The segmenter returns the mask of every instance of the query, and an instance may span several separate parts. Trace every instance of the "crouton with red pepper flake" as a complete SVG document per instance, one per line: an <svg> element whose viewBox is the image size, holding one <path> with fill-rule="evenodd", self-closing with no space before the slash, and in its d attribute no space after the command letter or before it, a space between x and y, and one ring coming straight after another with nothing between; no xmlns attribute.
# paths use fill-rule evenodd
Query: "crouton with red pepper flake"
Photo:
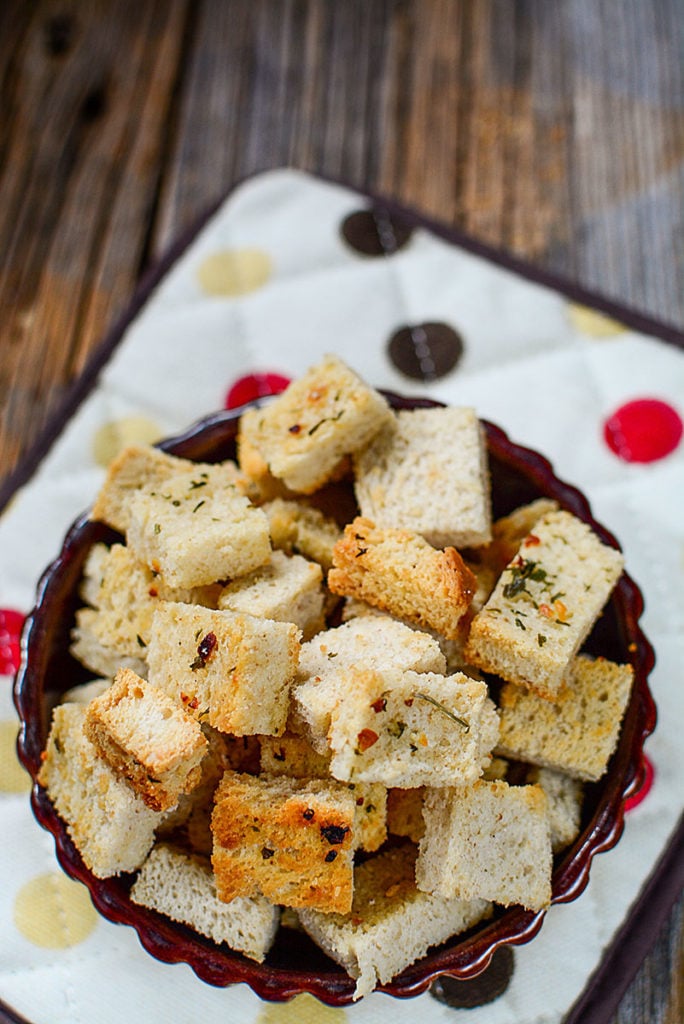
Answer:
<svg viewBox="0 0 684 1024"><path fill-rule="evenodd" d="M290 720L291 727L305 734L317 751L325 754L328 750L327 739L331 711L344 696L346 687L344 672L357 665L370 669L396 669L441 673L446 671L446 661L436 638L379 612L375 618L362 617L324 631L302 646Z"/></svg>
<svg viewBox="0 0 684 1024"><path fill-rule="evenodd" d="M226 771L216 791L212 821L213 844L212 861L219 899L228 902L239 896L263 895L273 903L291 907L310 907L326 912L348 913L352 902L355 804L354 794L347 786L328 779L295 779L262 775L257 777Z"/></svg>
<svg viewBox="0 0 684 1024"><path fill-rule="evenodd" d="M385 399L375 390L367 385L337 356L327 355L265 407L250 411L241 418L237 455L244 471L264 477L264 468L293 492L311 494L338 475L340 465L349 456L363 449L383 427L393 422L393 415Z"/></svg>
<svg viewBox="0 0 684 1024"><path fill-rule="evenodd" d="M459 785L474 781L489 764L492 750L498 738L498 717L485 683L458 673L448 677L433 673L365 671L357 667L347 677L347 695L332 711L328 740L332 755L329 769L335 778L360 783L379 782L388 787L413 788L425 785Z"/></svg>
<svg viewBox="0 0 684 1024"><path fill-rule="evenodd" d="M198 719L224 732L238 736L265 734L276 735L284 732L289 708L289 691L296 672L300 648L299 631L294 624L258 618L225 610L213 610L171 602L161 604L155 613L147 653L150 682L193 711Z"/></svg>
<svg viewBox="0 0 684 1024"><path fill-rule="evenodd" d="M267 774L287 776L297 778L330 778L330 751L322 754L313 749L305 737L286 732L282 737L261 737L261 770ZM378 783L346 783L355 798L355 841L360 849L370 853L377 850L387 838L386 819L387 792L384 786Z"/></svg>
<svg viewBox="0 0 684 1024"><path fill-rule="evenodd" d="M466 656L471 663L484 671L496 674L508 682L527 688L546 700L558 701L568 680L573 660L600 614L621 574L624 560L620 551L602 541L589 525L567 511L554 511L544 514L534 525L534 544L527 543L529 532L523 536L518 552L503 571L488 601L473 619L465 649Z"/></svg>

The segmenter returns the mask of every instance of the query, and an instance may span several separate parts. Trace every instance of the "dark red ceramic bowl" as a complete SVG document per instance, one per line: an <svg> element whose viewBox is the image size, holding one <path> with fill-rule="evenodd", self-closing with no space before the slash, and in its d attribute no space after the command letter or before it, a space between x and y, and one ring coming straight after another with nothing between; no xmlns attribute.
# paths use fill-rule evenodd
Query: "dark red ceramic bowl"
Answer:
<svg viewBox="0 0 684 1024"><path fill-rule="evenodd" d="M285 1000L306 991L332 1006L351 1003L355 984L345 971L327 958L305 935L282 928L265 963L260 965L225 947L217 945L186 928L130 902L131 875L99 880L86 868L44 790L35 782L48 734L52 708L68 688L89 676L69 655L69 635L79 603L78 589L86 556L93 543L115 539L117 534L83 516L70 529L58 558L48 568L40 581L35 609L28 618L23 637L22 662L15 686L15 701L21 721L18 755L34 780L31 800L35 817L55 838L57 858L68 875L85 883L98 910L110 921L133 926L146 950L162 962L187 962L201 980L220 987L243 981L265 1000ZM644 779L643 743L655 725L655 706L646 681L654 662L653 652L638 623L644 606L638 587L624 574L584 649L634 666L635 682L616 751L604 779L586 788L581 834L554 862L553 903L573 901L586 888L593 856L614 846L622 834L625 799L637 791ZM544 915L515 907L497 910L492 919L434 949L379 990L402 998L422 993L439 974L469 980L485 970L498 947L530 941L540 929ZM485 422L491 468L493 511L498 517L539 496L548 496L589 524L607 544L618 546L611 534L593 519L587 499L575 488L557 479L549 462L538 453L514 444L498 427ZM165 450L193 460L215 462L234 456L239 410L211 416L161 445ZM395 408L427 407L438 403L386 395Z"/></svg>

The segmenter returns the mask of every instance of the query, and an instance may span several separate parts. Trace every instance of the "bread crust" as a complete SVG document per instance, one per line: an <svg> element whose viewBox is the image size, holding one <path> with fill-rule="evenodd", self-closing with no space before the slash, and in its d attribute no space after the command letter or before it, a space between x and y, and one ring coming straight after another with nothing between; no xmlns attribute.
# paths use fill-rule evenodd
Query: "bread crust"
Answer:
<svg viewBox="0 0 684 1024"><path fill-rule="evenodd" d="M333 568L328 575L328 586L333 593L362 600L399 618L436 631L448 639L456 640L460 637L459 621L467 611L477 588L477 580L458 552L451 547L441 551L434 548L419 535L406 530L380 529L369 519L357 516L345 529L343 537L333 548Z"/></svg>

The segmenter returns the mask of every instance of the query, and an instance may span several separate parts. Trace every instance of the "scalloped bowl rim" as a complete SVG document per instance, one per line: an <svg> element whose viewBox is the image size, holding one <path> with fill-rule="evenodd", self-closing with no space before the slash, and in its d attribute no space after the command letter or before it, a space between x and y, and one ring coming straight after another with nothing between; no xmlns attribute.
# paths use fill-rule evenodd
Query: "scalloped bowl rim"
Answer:
<svg viewBox="0 0 684 1024"><path fill-rule="evenodd" d="M86 512L73 523L55 560L47 567L38 584L34 608L27 617L22 636L21 661L14 685L14 699L21 723L17 745L18 757L33 779L31 806L37 821L53 835L57 858L67 875L86 884L95 907L108 920L134 927L142 946L155 958L166 963L186 962L202 981L221 987L244 981L261 998L281 1002L306 991L332 1006L351 1004L356 982L332 961L329 970L294 969L257 963L226 947L219 946L188 928L129 901L125 882L118 878L98 879L86 868L43 788L35 781L40 765L39 735L35 712L35 695L42 696L42 677L39 664L45 626L44 613L64 566L83 542L83 535L92 525ZM552 904L573 901L586 887L593 857L614 847L624 830L624 802L641 787L645 774L643 744L657 722L655 706L647 678L655 662L654 651L639 625L644 600L636 583L624 572L610 600L616 604L634 673L634 685L614 761L622 767L621 780L604 776L611 785L599 801L578 839L554 862ZM527 943L539 932L545 916L514 905L484 924L434 949L376 990L398 997L410 997L424 992L435 978L443 974L466 981L484 971L500 946ZM617 548L616 539L593 517L588 500L579 489L557 477L549 460L538 452L513 442L501 428L483 419L489 453L515 469L543 494L551 488L558 502L588 523L605 542ZM224 444L233 443L238 416L261 401L237 409L215 413L196 421L188 429L159 443L159 448L177 454L215 432ZM428 399L410 398L383 391L394 408L429 408L444 404Z"/></svg>

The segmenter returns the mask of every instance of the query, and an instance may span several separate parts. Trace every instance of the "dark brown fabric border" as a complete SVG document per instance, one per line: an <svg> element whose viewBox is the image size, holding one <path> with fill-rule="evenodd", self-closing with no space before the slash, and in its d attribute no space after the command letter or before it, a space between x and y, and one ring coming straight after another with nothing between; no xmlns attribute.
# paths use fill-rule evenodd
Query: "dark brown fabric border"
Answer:
<svg viewBox="0 0 684 1024"><path fill-rule="evenodd" d="M679 824L583 992L566 1017L563 1024L606 1024L614 1014L635 973L652 947L659 931L684 885L684 818ZM100 373L114 353L124 334L148 300L159 283L221 206L240 185L261 176L262 172L237 182L187 230L143 277L127 309L115 323L91 357L85 369L18 466L0 486L0 513L19 488L28 482L68 422L96 385ZM387 197L360 189L343 181L319 177L359 195L360 203L377 205L414 227L426 230L453 245L538 284L560 293L572 301L591 307L637 331L684 350L684 332L676 328L587 289L568 279L485 244L455 228L439 223ZM5 1004L0 999L0 1024L31 1024Z"/></svg>

